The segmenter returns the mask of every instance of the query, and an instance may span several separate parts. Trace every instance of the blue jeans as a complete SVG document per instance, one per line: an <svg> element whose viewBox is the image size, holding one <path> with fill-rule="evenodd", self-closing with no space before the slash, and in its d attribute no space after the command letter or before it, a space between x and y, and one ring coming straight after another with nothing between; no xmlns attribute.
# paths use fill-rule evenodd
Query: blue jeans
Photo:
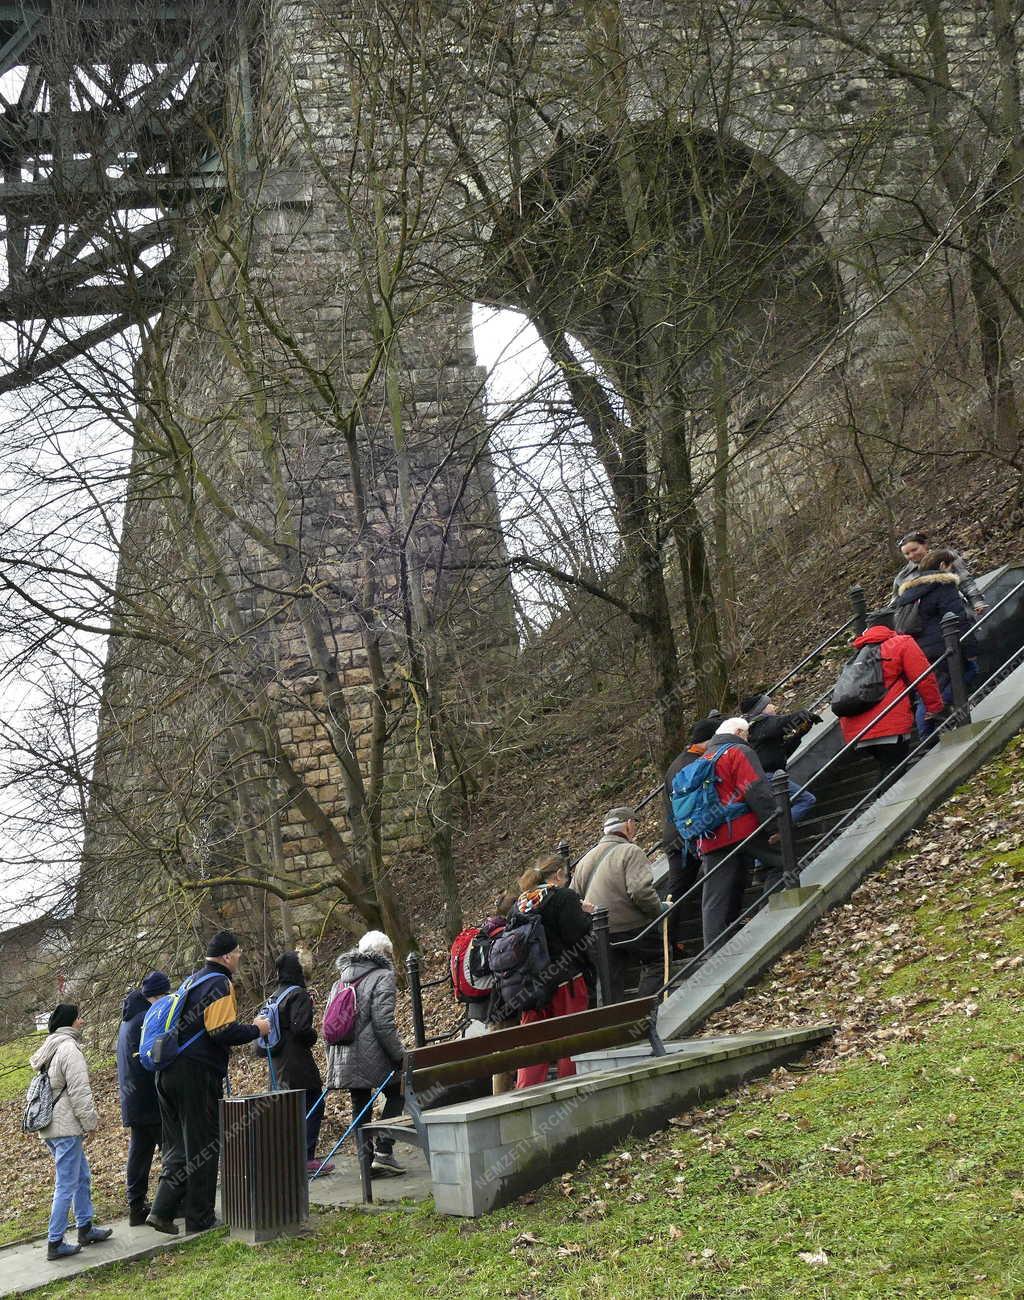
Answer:
<svg viewBox="0 0 1024 1300"><path fill-rule="evenodd" d="M816 804L816 796L809 790L801 790L795 781L789 780L789 790L791 809L791 819L794 824L804 820Z"/></svg>
<svg viewBox="0 0 1024 1300"><path fill-rule="evenodd" d="M91 1174L82 1136L47 1139L46 1143L55 1161L55 1184L47 1238L53 1242L61 1241L68 1223L68 1213L73 1204L76 1225L81 1227L93 1220L93 1207L91 1197Z"/></svg>

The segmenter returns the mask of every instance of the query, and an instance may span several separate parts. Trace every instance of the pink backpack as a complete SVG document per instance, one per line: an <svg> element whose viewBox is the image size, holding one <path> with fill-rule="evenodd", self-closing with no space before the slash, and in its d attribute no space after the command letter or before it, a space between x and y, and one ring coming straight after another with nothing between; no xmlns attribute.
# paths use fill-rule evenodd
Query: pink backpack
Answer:
<svg viewBox="0 0 1024 1300"><path fill-rule="evenodd" d="M358 1013L356 987L366 975L348 983L339 984L325 1011L323 1023L323 1035L325 1043L329 1046L348 1046L354 1042Z"/></svg>

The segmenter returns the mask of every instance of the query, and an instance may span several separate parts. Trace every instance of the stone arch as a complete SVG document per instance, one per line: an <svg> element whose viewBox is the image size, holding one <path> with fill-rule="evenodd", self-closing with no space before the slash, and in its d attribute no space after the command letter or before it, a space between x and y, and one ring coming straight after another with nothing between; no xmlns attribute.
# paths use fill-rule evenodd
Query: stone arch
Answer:
<svg viewBox="0 0 1024 1300"><path fill-rule="evenodd" d="M525 179L501 226L491 237L489 264L481 297L495 305L543 307L562 328L581 339L624 392L640 369L643 337L652 316L671 325L685 382L699 388L707 379L711 338L719 338L731 388L741 386L745 375L768 387L798 372L839 326L845 311L840 271L802 191L772 161L736 140L702 128L666 132L661 124L632 124L633 154L650 246L630 237L613 143L601 133L569 138ZM524 285L521 264L509 249L509 235L528 245L534 280ZM636 289L642 283L650 300L640 313Z"/></svg>

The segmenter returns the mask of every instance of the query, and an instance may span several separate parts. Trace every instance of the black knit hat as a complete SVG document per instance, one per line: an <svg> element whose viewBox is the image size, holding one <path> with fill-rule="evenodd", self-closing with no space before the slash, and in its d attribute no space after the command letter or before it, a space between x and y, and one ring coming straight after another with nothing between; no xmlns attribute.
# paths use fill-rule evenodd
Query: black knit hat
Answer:
<svg viewBox="0 0 1024 1300"><path fill-rule="evenodd" d="M212 958L221 957L233 951L239 947L239 942L235 934L229 930L221 930L215 934L208 944L206 952L207 957Z"/></svg>
<svg viewBox="0 0 1024 1300"><path fill-rule="evenodd" d="M276 969L280 983L293 984L304 987L306 982L304 973L297 951L286 951L276 959Z"/></svg>
<svg viewBox="0 0 1024 1300"><path fill-rule="evenodd" d="M79 1008L77 1004L70 1004L60 1003L52 1012L48 1021L48 1032L51 1034L64 1027L71 1027L78 1018Z"/></svg>
<svg viewBox="0 0 1024 1300"><path fill-rule="evenodd" d="M868 612L866 619L866 626L869 627L881 625L893 630L896 610L892 606Z"/></svg>
<svg viewBox="0 0 1024 1300"><path fill-rule="evenodd" d="M721 715L714 718L708 717L696 723L693 727L690 734L690 744L697 744L706 742L715 734Z"/></svg>

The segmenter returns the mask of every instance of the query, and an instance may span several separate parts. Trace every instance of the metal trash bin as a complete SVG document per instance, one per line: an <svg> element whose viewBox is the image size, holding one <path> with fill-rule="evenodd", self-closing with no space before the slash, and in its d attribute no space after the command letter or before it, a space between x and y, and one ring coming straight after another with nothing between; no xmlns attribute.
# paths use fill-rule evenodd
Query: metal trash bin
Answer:
<svg viewBox="0 0 1024 1300"><path fill-rule="evenodd" d="M222 1214L232 1237L255 1244L300 1231L308 1219L308 1177L306 1162L305 1090L284 1090L267 1093L221 1098L220 1103L222 1184L221 1189Z"/></svg>

